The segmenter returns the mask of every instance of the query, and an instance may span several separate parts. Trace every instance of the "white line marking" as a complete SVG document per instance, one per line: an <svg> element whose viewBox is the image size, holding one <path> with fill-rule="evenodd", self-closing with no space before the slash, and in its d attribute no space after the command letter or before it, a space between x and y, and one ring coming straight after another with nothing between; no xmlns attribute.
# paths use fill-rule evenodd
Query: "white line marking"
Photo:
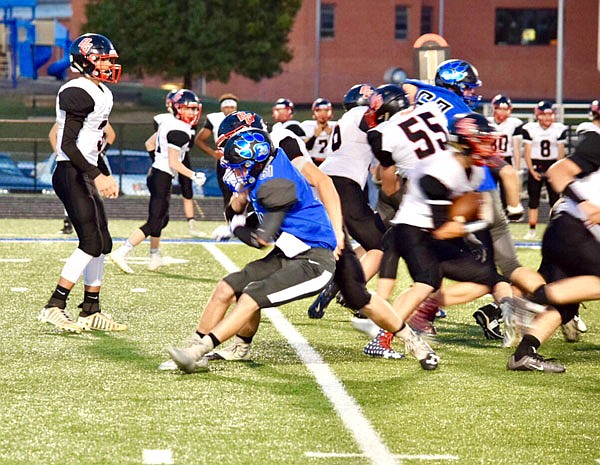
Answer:
<svg viewBox="0 0 600 465"><path fill-rule="evenodd" d="M0 263L27 263L32 261L32 259L28 258L0 258Z"/></svg>
<svg viewBox="0 0 600 465"><path fill-rule="evenodd" d="M12 287L10 290L13 292L27 292L28 290L28 288L24 287Z"/></svg>
<svg viewBox="0 0 600 465"><path fill-rule="evenodd" d="M363 413L360 407L353 398L349 395L344 386L317 352L312 348L308 342L282 314L277 308L264 308L263 312L271 321L275 327L295 350L299 357L312 373L324 393L331 403L348 430L352 433L359 447L363 452L362 456L367 457L373 465L399 464L397 460L388 449ZM205 244L206 249L221 263L228 272L233 272L238 270L237 266L213 244Z"/></svg>
<svg viewBox="0 0 600 465"><path fill-rule="evenodd" d="M458 456L450 455L444 454L446 455L421 454L417 455L397 454L392 455L397 459L420 460L457 460L460 458ZM306 457L315 458L357 458L364 457L364 454L350 453L335 453L313 452L306 452L305 455Z"/></svg>
<svg viewBox="0 0 600 465"><path fill-rule="evenodd" d="M143 293L147 292L147 289L145 288L133 288L132 287L131 292L136 293Z"/></svg>
<svg viewBox="0 0 600 465"><path fill-rule="evenodd" d="M169 449L163 450L159 450L143 449L142 454L142 463L150 465L173 464L173 452Z"/></svg>

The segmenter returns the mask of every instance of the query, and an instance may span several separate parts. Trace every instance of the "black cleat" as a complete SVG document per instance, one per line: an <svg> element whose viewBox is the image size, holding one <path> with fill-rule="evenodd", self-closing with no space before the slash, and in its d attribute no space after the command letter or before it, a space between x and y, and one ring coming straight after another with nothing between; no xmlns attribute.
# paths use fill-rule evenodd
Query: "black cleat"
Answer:
<svg viewBox="0 0 600 465"><path fill-rule="evenodd" d="M502 340L503 336L500 325L502 318L502 313L498 306L494 303L492 303L479 308L473 314L473 316L482 329L486 338L492 340Z"/></svg>
<svg viewBox="0 0 600 465"><path fill-rule="evenodd" d="M309 318L314 319L320 319L324 317L325 310L330 303L335 297L338 292L339 292L339 288L335 282L331 281L330 283L326 285L313 303L309 306L308 310L308 314Z"/></svg>

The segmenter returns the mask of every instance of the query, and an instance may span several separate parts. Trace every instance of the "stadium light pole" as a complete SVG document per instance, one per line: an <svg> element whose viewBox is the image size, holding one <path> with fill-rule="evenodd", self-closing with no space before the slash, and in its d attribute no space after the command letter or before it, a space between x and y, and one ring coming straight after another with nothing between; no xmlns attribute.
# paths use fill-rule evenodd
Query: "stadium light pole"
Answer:
<svg viewBox="0 0 600 465"><path fill-rule="evenodd" d="M317 98L320 94L320 34L321 12L321 0L316 0L315 5L316 5L315 20L315 69L314 98Z"/></svg>
<svg viewBox="0 0 600 465"><path fill-rule="evenodd" d="M444 29L444 0L440 0L439 3L439 8L438 29L438 34L443 37Z"/></svg>
<svg viewBox="0 0 600 465"><path fill-rule="evenodd" d="M556 103L558 108L560 121L564 121L563 92L563 76L564 68L563 63L564 55L563 57L564 49L564 0L558 0L557 36L557 48L556 71Z"/></svg>

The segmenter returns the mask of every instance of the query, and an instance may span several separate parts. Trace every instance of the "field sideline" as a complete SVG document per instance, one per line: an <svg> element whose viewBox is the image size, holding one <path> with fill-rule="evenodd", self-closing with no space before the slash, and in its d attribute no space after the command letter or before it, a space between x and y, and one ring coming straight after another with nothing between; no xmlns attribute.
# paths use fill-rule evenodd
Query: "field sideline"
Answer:
<svg viewBox="0 0 600 465"><path fill-rule="evenodd" d="M229 271L265 254L238 243L213 244L209 241L187 240L185 222L172 221L164 232L163 254L174 258L173 264L153 273L144 269L148 245L136 248L135 275L125 275L108 262L102 296L104 309L131 327L123 334L64 335L35 320L53 288L64 261L75 247L54 233L62 226L58 220L4 220L0 236L0 266L5 284L0 288L2 348L0 371L0 464L130 464L153 463L196 464L416 464L600 464L600 302L588 303L581 313L589 329L581 342L568 345L558 333L539 352L558 359L568 367L563 375L507 372L505 364L512 351L485 339L470 314L489 299L448 309L448 318L438 321L440 366L436 372L424 372L413 358L397 361L372 359L361 355L368 338L350 328L348 312L334 303L321 321L307 319L306 312L310 299L263 312L263 322L253 344L251 362L213 362L210 373L188 375L155 370L166 357L165 347L180 344L192 332L201 309L219 278ZM142 221L111 221L115 244L124 238ZM539 249L519 248L519 255L526 265L538 267ZM80 284L72 292L68 307L73 315L83 293ZM511 225L517 239L524 235L526 224ZM202 222L199 227L208 234L218 223ZM404 271L401 289L411 283Z"/></svg>

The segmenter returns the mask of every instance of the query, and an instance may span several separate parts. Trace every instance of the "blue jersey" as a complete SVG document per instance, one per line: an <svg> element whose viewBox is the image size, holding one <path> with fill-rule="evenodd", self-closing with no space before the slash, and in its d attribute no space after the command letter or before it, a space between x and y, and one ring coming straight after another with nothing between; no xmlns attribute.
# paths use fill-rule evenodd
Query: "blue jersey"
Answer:
<svg viewBox="0 0 600 465"><path fill-rule="evenodd" d="M258 198L259 189L262 196L266 192L275 199L270 199L269 204L277 204L277 190L260 189L274 179L283 179L291 181L295 187L296 201L287 212L281 225L279 233L285 232L294 236L309 246L334 250L337 244L335 234L331 223L324 206L314 195L311 187L307 180L291 163L286 153L279 148L272 162L263 169L256 183L249 192L249 199L260 218L268 211ZM264 203L264 198L260 198Z"/></svg>
<svg viewBox="0 0 600 465"><path fill-rule="evenodd" d="M474 112L462 98L451 90L443 87L432 85L416 80L407 79L404 83L413 85L418 88L415 99L416 105L421 105L430 101L434 101L445 115L448 121L448 126L450 127L456 115L461 113L466 114ZM486 176L478 191L484 191L495 190L497 185L488 167L484 167Z"/></svg>
<svg viewBox="0 0 600 465"><path fill-rule="evenodd" d="M448 120L448 127L453 121L455 115L462 113L472 113L473 111L466 103L461 96L458 95L451 90L443 87L432 85L416 80L407 79L404 83L414 85L418 89L416 94L415 101L416 105L420 105L432 101L436 103Z"/></svg>

